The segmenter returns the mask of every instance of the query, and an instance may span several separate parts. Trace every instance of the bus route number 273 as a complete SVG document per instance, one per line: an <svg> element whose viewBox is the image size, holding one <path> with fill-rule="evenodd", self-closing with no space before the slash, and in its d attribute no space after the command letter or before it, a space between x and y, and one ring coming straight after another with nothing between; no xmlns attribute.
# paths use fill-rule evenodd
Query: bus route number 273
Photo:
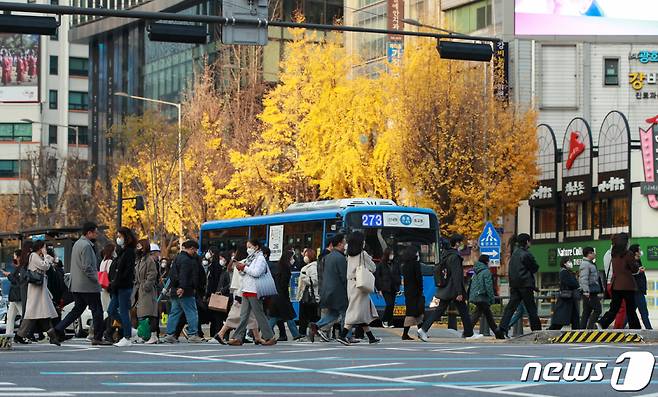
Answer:
<svg viewBox="0 0 658 397"><path fill-rule="evenodd" d="M381 227L383 224L383 215L381 214L366 214L362 215L362 226L367 227Z"/></svg>

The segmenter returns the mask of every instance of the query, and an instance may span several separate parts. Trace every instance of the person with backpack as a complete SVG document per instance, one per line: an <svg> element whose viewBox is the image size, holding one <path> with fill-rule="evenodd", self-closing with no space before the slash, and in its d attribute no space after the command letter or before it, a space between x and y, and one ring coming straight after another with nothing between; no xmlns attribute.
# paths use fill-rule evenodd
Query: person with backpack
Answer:
<svg viewBox="0 0 658 397"><path fill-rule="evenodd" d="M482 335L475 336L473 332L473 326L466 301L467 297L466 290L464 284L463 259L459 253L458 249L463 249L464 239L463 235L455 234L450 239L450 244L451 248L444 253L439 264L435 269L435 281L437 288L435 295L440 301L439 305L434 311L429 313L422 326L418 331L418 336L422 341L427 342L429 338L427 334L433 323L441 317L447 310L451 302L454 303L461 317L463 326L463 337L467 338L476 337L481 337Z"/></svg>
<svg viewBox="0 0 658 397"><path fill-rule="evenodd" d="M320 297L317 289L318 281L318 274L316 256L316 251L313 249L308 249L304 254L304 262L307 264L301 269L297 287L296 297L299 302L299 328L300 334L306 336L309 323L319 320L319 303Z"/></svg>
<svg viewBox="0 0 658 397"><path fill-rule="evenodd" d="M512 316L522 301L528 313L531 329L535 331L541 330L541 323L537 312L537 308L534 297L534 293L536 289L535 282L535 274L540 269L534 257L528 250L532 241L530 234L522 233L510 239L510 247L514 249L509 262L509 274L510 300L505 308L504 313L498 328L494 332L497 339L505 339Z"/></svg>
<svg viewBox="0 0 658 397"><path fill-rule="evenodd" d="M488 255L481 255L474 267L474 275L471 280L469 292L469 303L474 304L475 308L471 315L475 327L483 313L485 317L488 325L491 329L496 329L496 324L491 310L491 306L495 301L495 294L492 274L488 267L490 259Z"/></svg>
<svg viewBox="0 0 658 397"><path fill-rule="evenodd" d="M580 329L595 329L595 323L601 314L602 310L601 302L599 294L603 293L601 279L598 270L594 262L596 255L593 247L585 247L583 250L583 258L579 267L579 284L582 292L583 310L580 325Z"/></svg>
<svg viewBox="0 0 658 397"><path fill-rule="evenodd" d="M68 315L53 328L48 331L49 338L58 340L63 338L66 328L82 315L88 306L92 314L94 338L90 341L92 345L110 345L108 341L103 340L104 326L104 319L100 293L101 289L98 279L97 259L94 244L98 234L97 225L91 222L83 224L82 235L74 244L71 254L70 283L69 289L74 298L74 307Z"/></svg>

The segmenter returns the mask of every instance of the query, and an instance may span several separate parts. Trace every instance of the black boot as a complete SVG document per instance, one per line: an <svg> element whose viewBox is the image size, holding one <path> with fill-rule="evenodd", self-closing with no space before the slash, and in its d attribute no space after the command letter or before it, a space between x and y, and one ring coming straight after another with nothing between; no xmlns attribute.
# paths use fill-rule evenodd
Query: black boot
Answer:
<svg viewBox="0 0 658 397"><path fill-rule="evenodd" d="M381 342L382 340L381 338L377 338L373 335L372 331L367 331L366 334L368 338L370 344L376 344Z"/></svg>
<svg viewBox="0 0 658 397"><path fill-rule="evenodd" d="M343 328L340 333L340 334L336 339L337 341L346 346L349 346L350 344L349 340L346 338L349 331L348 329L344 328Z"/></svg>
<svg viewBox="0 0 658 397"><path fill-rule="evenodd" d="M410 327L404 327L403 332L401 339L404 340L414 340L414 338L410 337L408 333L409 333Z"/></svg>

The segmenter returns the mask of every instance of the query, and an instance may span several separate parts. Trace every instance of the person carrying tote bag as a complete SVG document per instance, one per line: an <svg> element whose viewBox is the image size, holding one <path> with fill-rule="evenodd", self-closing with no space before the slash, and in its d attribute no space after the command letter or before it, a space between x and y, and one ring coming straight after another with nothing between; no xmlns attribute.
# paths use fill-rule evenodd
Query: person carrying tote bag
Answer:
<svg viewBox="0 0 658 397"><path fill-rule="evenodd" d="M364 262L364 253L362 252L359 258L359 264L356 270L356 287L360 289L362 292L370 294L375 291L375 277L373 272L371 272Z"/></svg>

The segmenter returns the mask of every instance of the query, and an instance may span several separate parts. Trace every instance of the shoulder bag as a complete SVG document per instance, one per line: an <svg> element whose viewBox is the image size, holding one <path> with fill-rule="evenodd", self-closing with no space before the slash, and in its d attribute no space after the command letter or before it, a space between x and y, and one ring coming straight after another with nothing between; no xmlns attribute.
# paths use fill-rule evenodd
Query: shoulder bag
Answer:
<svg viewBox="0 0 658 397"><path fill-rule="evenodd" d="M28 283L33 284L39 286L43 285L44 278L44 274L38 271L34 271L27 268L26 271L26 278ZM31 258L31 256L35 253L31 253L29 258Z"/></svg>
<svg viewBox="0 0 658 397"><path fill-rule="evenodd" d="M363 262L363 252L360 257L359 265L357 266L356 273L356 287L362 292L370 294L375 291L375 277L373 273L369 271Z"/></svg>
<svg viewBox="0 0 658 397"><path fill-rule="evenodd" d="M269 266L266 265L265 273L255 279L256 288L258 297L260 298L277 295L278 293L274 280L269 270Z"/></svg>
<svg viewBox="0 0 658 397"><path fill-rule="evenodd" d="M308 305L313 304L317 304L316 295L315 293L312 279L309 276L310 285L306 286L302 294L302 295L300 302Z"/></svg>

